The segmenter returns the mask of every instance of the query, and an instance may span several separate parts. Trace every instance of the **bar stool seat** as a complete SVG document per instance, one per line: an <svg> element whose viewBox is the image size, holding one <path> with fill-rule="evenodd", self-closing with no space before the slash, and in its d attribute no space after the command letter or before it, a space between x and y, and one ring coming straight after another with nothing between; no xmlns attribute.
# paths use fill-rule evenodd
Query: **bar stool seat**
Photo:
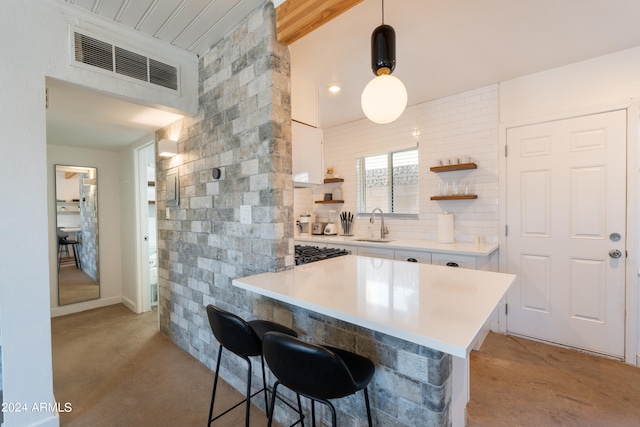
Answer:
<svg viewBox="0 0 640 427"><path fill-rule="evenodd" d="M212 305L208 305L206 308L210 326L214 335L220 344L211 399L208 425L246 401L246 426L249 427L250 399L259 393L264 392L265 406L268 415L268 401L264 359L262 353L262 337L269 332L276 332L289 336L297 336L296 332L289 328L277 323L265 320L258 320L246 321L236 315ZM245 399L213 418L212 417L223 347L245 360L248 365L247 389ZM252 368L250 356L261 356L263 387L251 395L251 374Z"/></svg>
<svg viewBox="0 0 640 427"><path fill-rule="evenodd" d="M273 388L270 409L267 413L269 418L268 427L272 425L278 386L281 384L299 394L311 399L312 423L315 427L315 401L325 404L330 408L332 415L332 426L336 427L336 414L334 406L330 403L329 399L341 398L363 390L369 427L372 427L372 421L367 387L375 373L375 366L372 361L364 357L346 350L328 346L323 346L303 341L295 337L276 332L269 332L264 335L262 342L264 358L277 380ZM300 412L301 420L305 416Z"/></svg>

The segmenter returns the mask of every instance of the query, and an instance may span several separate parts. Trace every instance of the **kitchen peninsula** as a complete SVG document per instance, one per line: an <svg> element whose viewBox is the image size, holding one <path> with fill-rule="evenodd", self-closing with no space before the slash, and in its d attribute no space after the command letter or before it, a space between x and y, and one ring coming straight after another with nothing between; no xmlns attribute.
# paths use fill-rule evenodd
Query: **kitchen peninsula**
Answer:
<svg viewBox="0 0 640 427"><path fill-rule="evenodd" d="M443 425L463 426L465 422L465 407L469 397L469 353L479 332L514 280L514 275L350 255L298 266L294 269L275 273L264 273L234 280L232 285L286 304L303 319L329 319L312 326L297 323L294 315L294 327L306 338L316 342L345 347L372 359L378 365L372 392L374 412L379 425Z"/></svg>

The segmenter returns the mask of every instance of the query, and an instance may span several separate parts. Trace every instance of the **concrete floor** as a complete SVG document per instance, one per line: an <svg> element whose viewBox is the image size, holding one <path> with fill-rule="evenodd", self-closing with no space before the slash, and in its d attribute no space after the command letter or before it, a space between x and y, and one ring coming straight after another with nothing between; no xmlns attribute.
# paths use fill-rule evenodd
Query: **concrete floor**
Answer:
<svg viewBox="0 0 640 427"><path fill-rule="evenodd" d="M61 426L204 426L207 418L213 373L158 332L156 311L136 316L121 304L52 319L52 332L55 397L62 404L70 402L73 411L61 414ZM640 426L640 369L609 360L513 337L490 334L480 352L472 352L471 399L468 405L468 427L520 426ZM242 395L222 382L219 389L220 410L242 399ZM241 407L217 421L214 426L244 426L244 411ZM253 406L251 426L266 426L266 416Z"/></svg>
<svg viewBox="0 0 640 427"><path fill-rule="evenodd" d="M210 370L157 331L157 311L136 315L121 304L52 319L52 341L54 388L55 397L62 407L69 401L73 411L60 414L61 426L85 427L116 426L122 427L169 426L206 426L214 374ZM215 414L244 399L242 395L220 380L218 389ZM244 426L244 405L216 421L213 426ZM266 416L254 405L251 414L251 426L266 426Z"/></svg>
<svg viewBox="0 0 640 427"><path fill-rule="evenodd" d="M471 352L471 400L467 407L468 427L527 426L603 426L640 426L640 369L620 362L510 336L490 334L479 352Z"/></svg>

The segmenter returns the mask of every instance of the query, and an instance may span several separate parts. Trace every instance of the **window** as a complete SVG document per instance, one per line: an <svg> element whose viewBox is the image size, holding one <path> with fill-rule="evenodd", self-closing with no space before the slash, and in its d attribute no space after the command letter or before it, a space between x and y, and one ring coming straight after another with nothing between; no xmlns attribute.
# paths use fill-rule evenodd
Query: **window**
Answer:
<svg viewBox="0 0 640 427"><path fill-rule="evenodd" d="M419 184L418 161L418 148L365 157L356 158L357 163L356 167L357 177L357 214L369 214L376 207L381 208L385 214L408 215L417 217L418 211L418 196Z"/></svg>

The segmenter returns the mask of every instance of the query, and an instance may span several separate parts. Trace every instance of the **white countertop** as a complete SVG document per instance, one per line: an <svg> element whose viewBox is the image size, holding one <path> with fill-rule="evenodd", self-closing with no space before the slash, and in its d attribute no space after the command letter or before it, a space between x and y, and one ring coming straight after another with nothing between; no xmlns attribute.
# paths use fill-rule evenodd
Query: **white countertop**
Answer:
<svg viewBox="0 0 640 427"><path fill-rule="evenodd" d="M364 236L321 235L310 235L306 236L296 236L294 240L309 242L318 244L325 243L345 244L395 249L414 250L418 250L442 253L450 253L462 255L481 256L487 256L498 249L498 244L490 243L477 244L468 242L444 243L440 243L433 241L414 239L396 239L390 238L389 242L366 242L355 240L364 238Z"/></svg>
<svg viewBox="0 0 640 427"><path fill-rule="evenodd" d="M457 356L465 359L476 336L514 280L515 275L390 260L352 255L348 255L298 266L294 269L275 273L265 273L233 280L233 285L280 301Z"/></svg>

